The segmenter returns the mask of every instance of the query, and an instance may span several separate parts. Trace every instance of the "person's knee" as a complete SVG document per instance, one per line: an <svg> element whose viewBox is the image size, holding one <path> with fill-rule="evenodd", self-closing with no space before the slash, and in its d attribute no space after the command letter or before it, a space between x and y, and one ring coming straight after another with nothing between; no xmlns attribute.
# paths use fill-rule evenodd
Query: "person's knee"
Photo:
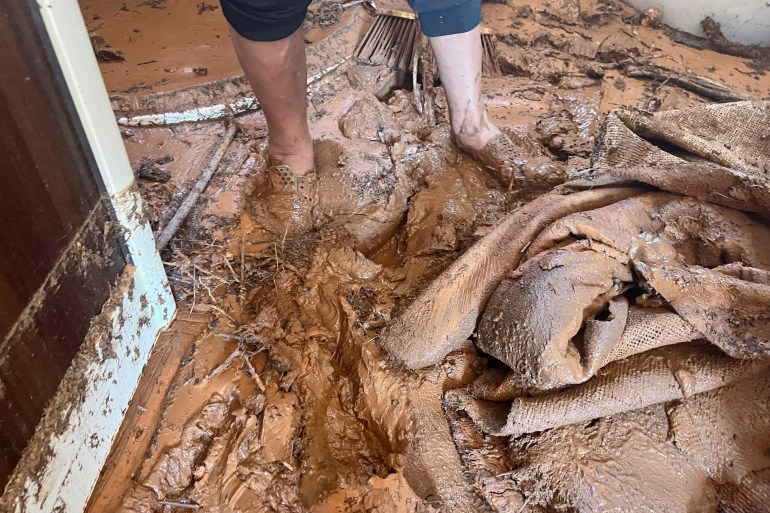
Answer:
<svg viewBox="0 0 770 513"><path fill-rule="evenodd" d="M423 33L429 37L435 37L458 34L468 32L480 24L481 20L481 0L408 0L411 7L418 14Z"/></svg>
<svg viewBox="0 0 770 513"><path fill-rule="evenodd" d="M247 39L254 41L276 41L286 38L298 30L304 21L311 0L220 0L223 14L230 25L238 34Z"/></svg>

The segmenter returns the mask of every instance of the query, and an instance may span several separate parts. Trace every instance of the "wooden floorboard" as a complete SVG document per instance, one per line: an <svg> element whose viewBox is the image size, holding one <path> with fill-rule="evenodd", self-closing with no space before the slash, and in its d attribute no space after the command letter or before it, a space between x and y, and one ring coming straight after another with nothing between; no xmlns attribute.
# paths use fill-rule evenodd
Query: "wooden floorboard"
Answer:
<svg viewBox="0 0 770 513"><path fill-rule="evenodd" d="M193 344L203 336L211 319L211 314L207 312L191 312L184 304L180 304L178 309L180 313L168 329L161 334L148 361L113 446L86 508L86 513L112 513L119 505L121 500L132 484L132 477L140 467L150 445L154 431L160 419L164 402L182 361L190 351Z"/></svg>

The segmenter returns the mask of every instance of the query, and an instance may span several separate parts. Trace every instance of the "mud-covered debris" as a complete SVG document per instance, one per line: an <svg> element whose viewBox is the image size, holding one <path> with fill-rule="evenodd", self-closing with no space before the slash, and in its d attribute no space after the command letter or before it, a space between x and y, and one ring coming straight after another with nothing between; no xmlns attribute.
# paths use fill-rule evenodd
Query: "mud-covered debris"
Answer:
<svg viewBox="0 0 770 513"><path fill-rule="evenodd" d="M220 8L216 5L210 3L202 2L197 4L198 12L199 16L200 15L206 12L213 12Z"/></svg>
<svg viewBox="0 0 770 513"><path fill-rule="evenodd" d="M174 157L168 154L157 158L146 157L142 157L138 163L133 168L135 176L138 178L155 182L165 183L169 181L171 177L170 173L164 170L159 167L174 161Z"/></svg>
<svg viewBox="0 0 770 513"><path fill-rule="evenodd" d="M143 6L148 6L154 9L165 9L166 7L166 0L147 0L138 5Z"/></svg>
<svg viewBox="0 0 770 513"><path fill-rule="evenodd" d="M381 101L385 101L397 89L403 86L405 79L405 72L401 70L392 70L384 66L372 66L355 64L349 67L347 73L349 79L352 86L358 89L371 92Z"/></svg>
<svg viewBox="0 0 770 513"><path fill-rule="evenodd" d="M770 48L753 45L745 45L728 40L722 33L720 24L710 17L706 17L699 23L713 49L722 53L739 57L753 59L757 62L755 64L766 70L770 65Z"/></svg>
<svg viewBox="0 0 770 513"><path fill-rule="evenodd" d="M663 16L661 11L656 8L648 8L644 13L642 17L640 22L642 26L653 28L658 28L662 23Z"/></svg>
<svg viewBox="0 0 770 513"><path fill-rule="evenodd" d="M545 9L544 14L567 25L576 25L580 19L581 5L580 0L549 0L545 2Z"/></svg>
<svg viewBox="0 0 770 513"><path fill-rule="evenodd" d="M501 68L504 73L510 74L518 76L531 77L532 73L530 59L527 51L519 47L506 44L498 44L498 58Z"/></svg>
<svg viewBox="0 0 770 513"><path fill-rule="evenodd" d="M308 11L306 18L310 21L322 28L330 27L339 21L345 9L341 2L330 0L324 0L318 4L318 6Z"/></svg>
<svg viewBox="0 0 770 513"><path fill-rule="evenodd" d="M521 27L524 23L520 20L529 19L534 18L534 12L533 8L529 5L521 5L512 7L512 26L517 27Z"/></svg>
<svg viewBox="0 0 770 513"><path fill-rule="evenodd" d="M361 138L388 144L392 144L401 138L401 134L393 119L392 112L375 97L371 95L356 101L340 119L339 123L340 129L347 138Z"/></svg>
<svg viewBox="0 0 770 513"><path fill-rule="evenodd" d="M93 49L97 59L100 62L118 62L126 60L123 52L110 46L101 35L92 35L90 38Z"/></svg>
<svg viewBox="0 0 770 513"><path fill-rule="evenodd" d="M677 71L648 63L631 63L621 68L626 76L636 78L650 79L659 82L670 83L718 102L730 102L756 99L750 95L737 91L706 77Z"/></svg>
<svg viewBox="0 0 770 513"><path fill-rule="evenodd" d="M578 125L568 110L561 108L548 113L550 114L546 117L541 118L537 123L536 128L540 138L540 142L555 156L562 161L571 156L588 157L591 153L593 146L593 141L587 141L581 137Z"/></svg>
<svg viewBox="0 0 770 513"><path fill-rule="evenodd" d="M194 481L198 462L205 456L217 434L226 428L237 402L233 396L225 397L216 393L190 423L185 426L178 444L161 455L143 483L132 488L127 494L117 512L122 513L143 513L157 510L160 501L179 501L180 496Z"/></svg>
<svg viewBox="0 0 770 513"><path fill-rule="evenodd" d="M269 462L277 461L291 464L293 461L294 443L300 424L299 400L296 394L289 392L281 392L271 387L267 392L267 402L265 407L260 440L265 452L265 457Z"/></svg>
<svg viewBox="0 0 770 513"><path fill-rule="evenodd" d="M634 10L633 12L623 14L621 18L623 22L629 25L638 25L653 28L657 28L661 26L663 22L663 14L659 9L652 7L643 11L638 11ZM673 29L674 31L678 31L678 29ZM692 37L698 37L696 36L689 35ZM683 32L682 35L687 34Z"/></svg>

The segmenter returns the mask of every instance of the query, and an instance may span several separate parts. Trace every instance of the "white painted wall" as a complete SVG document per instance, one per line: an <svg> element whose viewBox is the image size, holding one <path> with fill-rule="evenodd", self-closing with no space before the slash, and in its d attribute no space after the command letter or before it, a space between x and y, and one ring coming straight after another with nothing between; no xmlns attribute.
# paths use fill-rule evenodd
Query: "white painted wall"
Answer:
<svg viewBox="0 0 770 513"><path fill-rule="evenodd" d="M708 15L720 24L724 35L730 40L746 44L757 44L770 47L770 1L766 0L625 0L627 4L641 10L653 7L660 9L663 14L663 23L697 35L704 35L699 25L700 21Z"/></svg>

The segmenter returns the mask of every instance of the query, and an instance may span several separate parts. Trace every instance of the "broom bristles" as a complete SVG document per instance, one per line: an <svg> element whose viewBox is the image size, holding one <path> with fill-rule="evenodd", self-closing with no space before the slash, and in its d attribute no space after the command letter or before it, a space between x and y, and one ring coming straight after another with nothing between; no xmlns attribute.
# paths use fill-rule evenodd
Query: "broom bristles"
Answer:
<svg viewBox="0 0 770 513"><path fill-rule="evenodd" d="M405 71L411 71L419 28L416 16L411 13L396 11L386 11L377 14L372 24L356 48L353 55L355 60L363 64L385 66L391 69ZM503 75L497 56L494 37L489 30L483 28L481 37L482 41L482 74L489 76Z"/></svg>

